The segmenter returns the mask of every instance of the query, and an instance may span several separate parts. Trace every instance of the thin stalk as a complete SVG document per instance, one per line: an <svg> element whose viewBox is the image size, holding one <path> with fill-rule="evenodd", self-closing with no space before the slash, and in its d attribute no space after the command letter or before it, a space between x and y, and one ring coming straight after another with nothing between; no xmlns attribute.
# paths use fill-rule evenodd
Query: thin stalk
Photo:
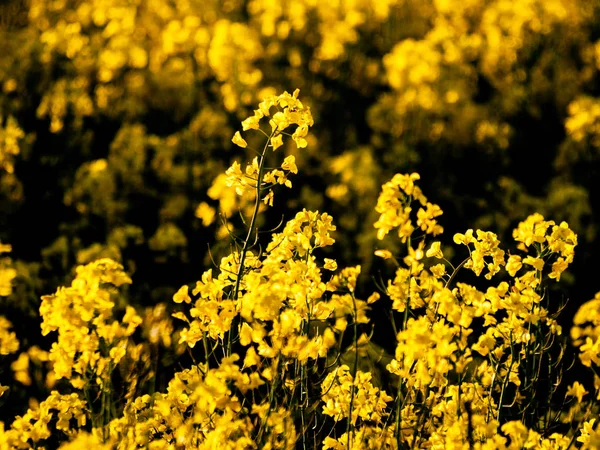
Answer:
<svg viewBox="0 0 600 450"><path fill-rule="evenodd" d="M358 359L359 355L358 348L358 339L357 335L358 331L357 320L357 313L356 300L353 292L351 292L353 303L353 307L354 315L353 320L354 342L355 356L353 366L353 380L351 388L351 395L349 408L349 412L346 431L348 438L348 448L352 448L351 441L352 443L352 438L351 434L352 428L352 415L354 403L354 399L356 388L355 384L356 380L356 376L358 368Z"/></svg>
<svg viewBox="0 0 600 450"><path fill-rule="evenodd" d="M503 384L498 404L498 409L497 416L496 420L500 423L501 413L503 406L504 396L509 380L513 365L514 365L515 359L514 344L512 340L512 331L510 336L511 342L511 362L508 368L507 374L505 379L503 380Z"/></svg>
<svg viewBox="0 0 600 450"><path fill-rule="evenodd" d="M264 175L265 167L265 157L269 143L274 135L274 131L270 136L265 145L259 159L259 171L256 183L256 196L254 209L247 235L244 241L241 253L234 291L233 298L234 302L237 302L239 294L240 285L240 281L243 274L245 259L250 246L250 241L255 230L261 200L262 188L262 182ZM227 350L226 355L230 356L231 354L233 323L227 339Z"/></svg>

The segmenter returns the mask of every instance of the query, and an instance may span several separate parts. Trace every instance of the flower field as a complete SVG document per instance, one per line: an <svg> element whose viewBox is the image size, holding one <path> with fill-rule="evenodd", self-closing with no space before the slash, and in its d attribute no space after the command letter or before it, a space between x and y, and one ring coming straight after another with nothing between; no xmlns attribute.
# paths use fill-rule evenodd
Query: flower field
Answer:
<svg viewBox="0 0 600 450"><path fill-rule="evenodd" d="M600 449L600 286L596 273L600 155L600 2L577 0L296 0L10 0L0 5L0 338L0 449L482 449Z"/></svg>

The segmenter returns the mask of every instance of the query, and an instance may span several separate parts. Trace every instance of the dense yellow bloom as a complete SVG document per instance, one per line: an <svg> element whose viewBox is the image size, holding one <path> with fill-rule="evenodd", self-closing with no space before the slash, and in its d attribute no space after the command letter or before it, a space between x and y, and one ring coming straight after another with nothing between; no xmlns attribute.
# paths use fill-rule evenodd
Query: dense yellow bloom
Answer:
<svg viewBox="0 0 600 450"><path fill-rule="evenodd" d="M69 436L75 434L77 428L85 426L87 421L86 410L86 402L76 394L62 395L56 391L52 391L46 400L41 402L37 408L30 409L22 416L18 416L11 425L10 429L0 431L0 442L7 448L28 448L37 447L56 434L50 427L52 419L57 419L53 427L60 433ZM76 420L74 428L71 419Z"/></svg>
<svg viewBox="0 0 600 450"><path fill-rule="evenodd" d="M499 248L499 241L494 233L477 230L476 233L477 237L473 239L473 231L469 229L465 235L459 233L454 236L454 242L458 244L462 243L466 245L473 244L474 250L469 250L471 255L469 261L465 264L465 268L471 269L475 274L479 276L484 268L487 268L488 272L484 277L489 280L494 275L500 271L500 267L505 265L504 255L504 251ZM484 258L492 258L491 262Z"/></svg>
<svg viewBox="0 0 600 450"><path fill-rule="evenodd" d="M50 359L54 364L54 370L58 378L64 377L71 380L72 384L81 387L80 379L73 376L73 372L82 377L89 377L89 370L96 375L95 382L100 383L110 375L110 371L124 355L127 341L141 322L141 318L136 313L134 308L128 306L121 321L114 320L113 311L116 288L131 281L121 265L109 259L101 259L84 266L79 266L76 271L77 275L70 287L59 288L55 294L42 297L40 312L42 319L42 334L46 335L53 331L58 331L58 340L51 346Z"/></svg>
<svg viewBox="0 0 600 450"><path fill-rule="evenodd" d="M270 96L263 100L253 115L242 121L242 126L244 131L252 129L257 130L259 129L261 118L270 117L269 122L271 129L271 147L275 150L282 145L282 132L291 125L297 125L292 137L296 143L298 148L306 147L307 143L305 139L309 128L314 124L310 108L306 106L298 99L299 89L297 89L290 95L287 91L280 95L276 96ZM234 137L236 143L244 141L238 131ZM278 110L272 117L270 111L275 106Z"/></svg>
<svg viewBox="0 0 600 450"><path fill-rule="evenodd" d="M322 395L321 399L324 403L323 412L338 421L348 417L354 425L358 419L378 422L387 416L387 404L394 399L386 393L371 384L371 374L357 371L355 377L351 374L348 365L341 365L327 375L322 384ZM354 397L352 401L352 409L350 409L351 397Z"/></svg>
<svg viewBox="0 0 600 450"><path fill-rule="evenodd" d="M546 240L546 235L548 228L554 225L554 221L545 221L541 214L536 213L530 216L524 221L519 223L518 227L513 232L513 237L516 241L521 243L519 247L520 249L525 251L528 247L535 243L544 243Z"/></svg>
<svg viewBox="0 0 600 450"><path fill-rule="evenodd" d="M415 183L420 177L417 173L408 175L396 174L391 180L382 186L382 190L377 202L375 209L381 216L373 226L378 230L377 238L381 240L393 229L398 228L398 236L404 243L410 237L415 229L410 216L412 209L411 205L414 199L427 209L420 208L417 212L417 227L428 234L437 235L443 232L443 228L437 224L435 217L443 214L439 206L429 203L420 189Z"/></svg>

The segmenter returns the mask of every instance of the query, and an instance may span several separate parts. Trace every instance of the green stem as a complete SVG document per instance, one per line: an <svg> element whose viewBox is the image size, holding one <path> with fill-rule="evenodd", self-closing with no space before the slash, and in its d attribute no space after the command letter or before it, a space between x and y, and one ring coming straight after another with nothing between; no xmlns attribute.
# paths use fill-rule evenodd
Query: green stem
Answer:
<svg viewBox="0 0 600 450"><path fill-rule="evenodd" d="M237 302L239 295L240 283L243 273L246 256L248 251L251 246L250 241L254 233L260 206L262 190L262 181L264 176L266 155L269 143L274 135L273 132L265 144L265 145L259 159L259 171L256 183L256 196L254 209L251 221L249 226L247 235L244 241L241 253L234 291L233 298L234 302ZM232 332L234 328L233 323L231 329L228 335L227 344L227 356L231 356L232 336Z"/></svg>
<svg viewBox="0 0 600 450"><path fill-rule="evenodd" d="M358 367L358 360L359 356L358 347L358 337L357 314L356 299L353 292L351 292L353 303L353 320L354 342L355 355L354 359L353 368L353 379L351 389L351 395L349 408L349 412L346 431L348 438L348 448L352 448L351 444L352 440L351 432L353 431L352 424L352 415L354 403L354 399L356 390L356 386L355 386Z"/></svg>
<svg viewBox="0 0 600 450"><path fill-rule="evenodd" d="M461 262L454 270L450 277L445 285L445 287L448 287L458 272L470 259L470 257Z"/></svg>

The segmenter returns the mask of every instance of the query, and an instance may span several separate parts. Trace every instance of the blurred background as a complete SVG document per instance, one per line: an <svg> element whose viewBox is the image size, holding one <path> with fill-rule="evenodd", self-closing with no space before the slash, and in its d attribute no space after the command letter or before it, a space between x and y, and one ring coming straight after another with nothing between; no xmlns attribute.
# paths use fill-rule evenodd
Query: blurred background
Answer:
<svg viewBox="0 0 600 450"><path fill-rule="evenodd" d="M389 248L401 255L404 250L393 238L383 243L376 240L374 206L382 185L396 173L420 172L423 193L442 208L443 244L451 244L453 233L479 228L497 233L506 250L517 248L511 236L517 224L536 211L557 222L565 220L580 237L574 264L549 293L559 306L567 303L562 321L567 327L576 308L600 290L595 254L599 254L600 144L600 6L599 0L150 0L3 0L0 4L0 242L13 248L0 254L0 300L4 314L11 319L23 347L44 343L39 334L39 298L72 281L74 267L104 256L121 261L134 281L127 291L128 302L152 317L168 320L171 298L181 285L192 283L232 249L224 219L241 233L247 201L237 198L221 176L233 161L248 161L254 156L231 143L231 137L264 96L300 88L300 99L312 109L315 122L307 148L297 150L292 140L272 156L295 155L299 170L291 190L283 188L275 193L275 206L264 213L260 226L269 231L303 208L329 212L338 228L335 247L323 256L337 258L340 267L362 264L361 294L367 297L380 279L387 279L394 270L372 255L377 248ZM374 316L382 339L390 338L385 317ZM260 134L244 133L250 144L261 145ZM456 265L467 255L456 254Z"/></svg>

